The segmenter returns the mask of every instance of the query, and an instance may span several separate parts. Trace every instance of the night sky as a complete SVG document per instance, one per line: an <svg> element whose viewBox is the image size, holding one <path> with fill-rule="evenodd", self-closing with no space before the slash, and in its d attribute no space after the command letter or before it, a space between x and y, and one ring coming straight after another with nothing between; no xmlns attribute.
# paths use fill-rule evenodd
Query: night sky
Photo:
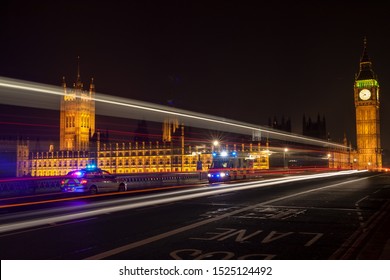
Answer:
<svg viewBox="0 0 390 280"><path fill-rule="evenodd" d="M349 3L338 1L271 1L239 1L109 1L101 3L97 1L34 1L23 3L19 1L2 1L0 24L1 39L0 48L0 76L61 86L62 76L66 77L69 86L76 80L77 56L80 56L81 77L85 86L89 85L90 77L94 78L97 92L167 105L171 101L178 108L204 113L259 125L267 125L269 118L291 118L293 132L302 133L302 114L315 120L318 114L326 119L327 129L333 141L342 141L344 132L355 148L355 120L353 98L353 86L363 48L363 38L367 37L369 55L381 87L381 113L382 147L390 151L390 129L387 124L390 119L390 5L372 1L356 1Z"/></svg>

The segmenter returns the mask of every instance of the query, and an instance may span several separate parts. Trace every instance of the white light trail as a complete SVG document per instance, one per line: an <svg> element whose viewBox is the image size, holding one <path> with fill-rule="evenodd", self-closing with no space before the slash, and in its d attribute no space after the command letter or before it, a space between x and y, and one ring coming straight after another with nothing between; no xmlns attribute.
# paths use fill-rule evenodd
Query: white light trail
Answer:
<svg viewBox="0 0 390 280"><path fill-rule="evenodd" d="M310 180L323 177L339 176L363 172L367 171L363 171L349 170L351 171L346 171L307 175L303 175L266 180L259 182L250 182L217 186L211 186L206 189L202 188L193 190L178 191L147 196L125 199L119 201L96 203L95 206L102 207L95 210L85 210L81 205L79 209L85 211L78 213L61 215L61 214L48 218L44 218L30 219L26 221L4 224L0 226L0 233L40 226L48 225L78 219L88 218L99 215L143 207L154 206L160 204L164 204L201 197L222 194L242 190L252 189L281 184L306 180ZM109 206L109 204L116 204L125 202L125 201L129 202L123 205ZM87 209L92 206L88 204L85 208ZM53 210L58 213L58 208Z"/></svg>
<svg viewBox="0 0 390 280"><path fill-rule="evenodd" d="M96 110L98 114L116 117L132 119L143 119L152 121L161 122L168 117L176 117L189 126L199 127L209 129L252 135L254 131L260 132L270 138L285 140L325 147L340 148L346 150L350 149L348 146L290 133L283 132L247 123L199 113L135 100L117 97L96 93L94 99L96 103ZM59 103L59 97L65 96L63 88L59 87L35 83L0 77L0 102L4 104L27 107L47 109L58 109Z"/></svg>

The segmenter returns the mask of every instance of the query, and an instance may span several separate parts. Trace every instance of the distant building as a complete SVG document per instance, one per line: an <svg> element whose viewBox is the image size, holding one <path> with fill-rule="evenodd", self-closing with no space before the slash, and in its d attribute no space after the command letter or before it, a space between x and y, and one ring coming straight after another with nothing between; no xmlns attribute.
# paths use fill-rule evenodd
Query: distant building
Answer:
<svg viewBox="0 0 390 280"><path fill-rule="evenodd" d="M275 117L273 119L269 118L268 122L268 126L274 129L281 130L286 132L290 132L292 131L291 126L291 120L289 117L286 121L284 117L284 115L279 122L275 115Z"/></svg>
<svg viewBox="0 0 390 280"><path fill-rule="evenodd" d="M305 115L303 115L302 126L302 134L305 136L317 138L327 140L326 123L326 121L324 115L322 119L321 119L319 113L315 122L309 117L307 120Z"/></svg>
<svg viewBox="0 0 390 280"><path fill-rule="evenodd" d="M29 139L23 139L20 137L9 137L0 139L0 178L9 177L16 177L27 176L29 173L29 165L28 161L29 155Z"/></svg>

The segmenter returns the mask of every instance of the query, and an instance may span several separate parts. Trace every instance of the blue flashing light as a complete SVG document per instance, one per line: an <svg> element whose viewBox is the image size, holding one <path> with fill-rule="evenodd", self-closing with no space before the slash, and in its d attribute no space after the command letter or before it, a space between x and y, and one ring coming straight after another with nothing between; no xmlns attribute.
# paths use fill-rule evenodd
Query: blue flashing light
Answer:
<svg viewBox="0 0 390 280"><path fill-rule="evenodd" d="M218 153L214 152L212 154L213 157L217 156L217 154Z"/></svg>
<svg viewBox="0 0 390 280"><path fill-rule="evenodd" d="M87 165L86 168L87 169L95 169L96 167L96 165L92 164L91 165Z"/></svg>
<svg viewBox="0 0 390 280"><path fill-rule="evenodd" d="M232 156L236 157L237 155L237 154L234 150L232 153Z"/></svg>

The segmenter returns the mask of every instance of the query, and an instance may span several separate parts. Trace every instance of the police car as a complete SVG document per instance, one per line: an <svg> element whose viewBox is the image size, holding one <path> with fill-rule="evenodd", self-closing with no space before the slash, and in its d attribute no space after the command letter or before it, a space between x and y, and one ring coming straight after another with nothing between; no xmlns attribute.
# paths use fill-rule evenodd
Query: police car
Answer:
<svg viewBox="0 0 390 280"><path fill-rule="evenodd" d="M127 191L127 185L125 181L118 180L115 175L110 174L108 171L103 170L99 168L86 168L69 172L66 177L61 182L61 191L68 193L86 193L95 194L103 192L122 191Z"/></svg>

